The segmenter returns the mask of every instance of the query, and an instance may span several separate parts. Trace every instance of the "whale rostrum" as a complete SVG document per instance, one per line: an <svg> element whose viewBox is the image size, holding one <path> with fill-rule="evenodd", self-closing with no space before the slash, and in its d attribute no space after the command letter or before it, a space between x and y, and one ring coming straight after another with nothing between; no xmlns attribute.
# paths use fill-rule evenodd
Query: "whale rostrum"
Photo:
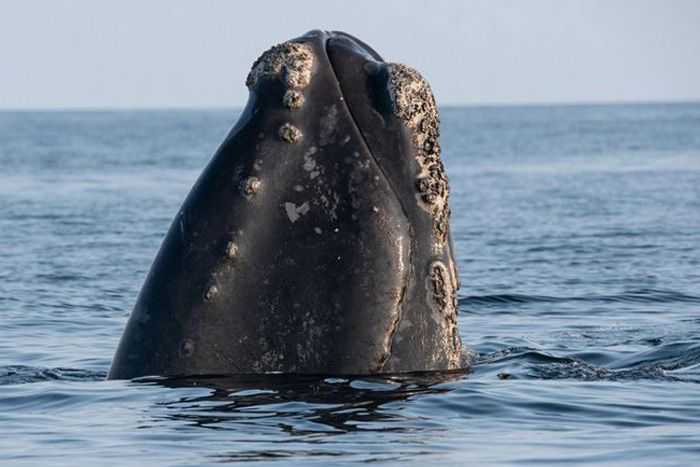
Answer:
<svg viewBox="0 0 700 467"><path fill-rule="evenodd" d="M385 62L368 45L343 32L314 31L271 48L256 60L245 82L251 94L242 114L187 196L165 237L139 295L109 371L109 378L130 378L148 375L211 375L278 372L332 374L360 374L460 369L468 365L457 328L457 293L459 282L450 230L449 185L440 156L438 111L429 85L412 67Z"/></svg>

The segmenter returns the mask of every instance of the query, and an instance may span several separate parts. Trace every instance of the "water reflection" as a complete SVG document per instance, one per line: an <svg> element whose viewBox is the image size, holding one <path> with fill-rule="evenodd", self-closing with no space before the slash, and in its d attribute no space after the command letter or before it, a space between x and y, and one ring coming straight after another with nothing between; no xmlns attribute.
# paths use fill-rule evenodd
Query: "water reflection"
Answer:
<svg viewBox="0 0 700 467"><path fill-rule="evenodd" d="M191 426L213 429L239 429L242 425L275 426L283 432L295 436L318 434L365 432L403 432L413 430L417 427L401 414L401 404L394 404L417 396L447 393L457 388L451 384L465 378L466 372L430 372L350 378L290 375L286 374L171 378L143 378L136 380L139 384L153 384L173 388L207 388L207 393L203 395L198 390L196 394L157 403L158 409L153 411L162 419L183 422Z"/></svg>

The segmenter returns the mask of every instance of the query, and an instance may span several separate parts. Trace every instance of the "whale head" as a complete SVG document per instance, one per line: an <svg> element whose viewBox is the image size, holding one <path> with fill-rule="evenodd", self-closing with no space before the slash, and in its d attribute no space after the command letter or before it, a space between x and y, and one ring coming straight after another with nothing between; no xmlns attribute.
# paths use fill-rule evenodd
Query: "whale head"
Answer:
<svg viewBox="0 0 700 467"><path fill-rule="evenodd" d="M147 375L189 375L285 372L290 373L354 374L459 369L465 365L457 324L456 292L459 286L449 227L449 185L440 157L438 112L429 84L411 67L386 62L366 44L343 32L314 31L273 47L256 60L246 80L251 96L239 119L193 187L173 221L139 295L111 367L109 378L128 378Z"/></svg>

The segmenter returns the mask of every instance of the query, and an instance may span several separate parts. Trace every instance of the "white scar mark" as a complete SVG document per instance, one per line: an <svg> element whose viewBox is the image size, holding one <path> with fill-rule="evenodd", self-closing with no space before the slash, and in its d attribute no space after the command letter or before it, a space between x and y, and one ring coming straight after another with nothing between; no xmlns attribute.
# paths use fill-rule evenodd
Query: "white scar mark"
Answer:
<svg viewBox="0 0 700 467"><path fill-rule="evenodd" d="M186 240L185 225L185 215L184 211L181 211L180 214L179 223L181 239L181 240L184 244Z"/></svg>
<svg viewBox="0 0 700 467"><path fill-rule="evenodd" d="M287 215L291 222L293 223L301 216L307 213L310 209L309 202L305 202L298 207L293 203L289 202L285 202L284 206Z"/></svg>

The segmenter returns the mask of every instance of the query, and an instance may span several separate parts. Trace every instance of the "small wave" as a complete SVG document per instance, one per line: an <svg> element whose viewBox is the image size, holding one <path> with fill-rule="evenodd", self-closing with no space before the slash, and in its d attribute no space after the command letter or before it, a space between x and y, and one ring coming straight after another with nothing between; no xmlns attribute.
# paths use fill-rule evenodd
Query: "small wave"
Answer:
<svg viewBox="0 0 700 467"><path fill-rule="evenodd" d="M612 370L608 368L595 366L579 361L575 361L570 364L556 364L536 367L532 368L531 376L541 379L571 379L587 381L607 381L662 380L684 380L686 379L668 376L662 367L651 365L623 370Z"/></svg>
<svg viewBox="0 0 700 467"><path fill-rule="evenodd" d="M673 291L656 289L637 289L615 294L559 297L555 296L520 294L502 294L474 295L459 298L459 306L506 304L562 303L567 302L616 303L672 303L676 302L689 303L700 303L700 295L696 295Z"/></svg>
<svg viewBox="0 0 700 467"><path fill-rule="evenodd" d="M81 381L100 380L106 378L106 373L81 369L32 367L21 365L12 365L8 366L0 366L0 385L9 385L30 383L53 380L68 381Z"/></svg>
<svg viewBox="0 0 700 467"><path fill-rule="evenodd" d="M621 369L626 369L651 365L658 366L665 370L674 371L700 364L700 344L696 342L672 342L657 347L653 349L637 353L618 362L614 367Z"/></svg>
<svg viewBox="0 0 700 467"><path fill-rule="evenodd" d="M661 345L656 348L614 359L613 354L607 354L603 360L611 360L609 364L597 365L593 362L599 354L593 354L589 360L569 355L558 356L538 349L527 347L511 347L487 354L481 354L477 362L480 371L497 372L499 377L531 378L540 379L571 379L589 381L624 381L637 380L678 381L700 383L700 344L693 342L676 342Z"/></svg>
<svg viewBox="0 0 700 467"><path fill-rule="evenodd" d="M575 360L565 356L561 357L550 354L540 350L528 347L511 347L502 350L487 354L480 354L477 360L476 364L486 364L488 365L499 364L510 361L514 361L517 363L524 363L536 365L542 364L563 363L569 363Z"/></svg>
<svg viewBox="0 0 700 467"><path fill-rule="evenodd" d="M566 301L566 298L561 298L539 295L511 294L488 294L490 295L470 296L459 298L458 302L459 306L478 305L505 304L515 304L536 303L551 302Z"/></svg>

